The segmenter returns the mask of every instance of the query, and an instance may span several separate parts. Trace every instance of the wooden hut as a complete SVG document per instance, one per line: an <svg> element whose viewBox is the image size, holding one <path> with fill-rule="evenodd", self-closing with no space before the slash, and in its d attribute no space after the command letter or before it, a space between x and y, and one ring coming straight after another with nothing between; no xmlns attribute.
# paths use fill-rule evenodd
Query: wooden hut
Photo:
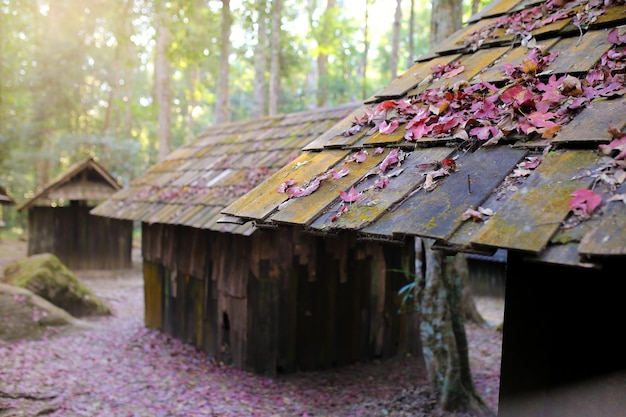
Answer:
<svg viewBox="0 0 626 417"><path fill-rule="evenodd" d="M360 113L344 120L305 148L306 152L269 179L222 211L225 215L265 227L290 227L322 234L354 233L357 238L389 240L416 236L434 241L433 248L441 251L492 254L499 249L506 251L505 303L499 413L502 417L595 416L623 417L626 404L626 358L621 331L626 315L622 299L626 285L621 267L626 261L626 183L624 174L626 110L625 82L626 6L623 1L594 2L588 1L559 2L495 0L463 28L416 61L413 67L363 103ZM305 196L289 192L290 184L311 184L323 178L315 192ZM325 174L348 168L352 172L338 183ZM369 164L370 170L355 171L362 164ZM295 169L306 162L306 170Z"/></svg>
<svg viewBox="0 0 626 417"><path fill-rule="evenodd" d="M43 253L54 253L69 269L122 269L131 267L131 257L133 222L128 220L108 219L90 215L90 210L99 202L103 201L122 187L93 157L70 166L67 171L38 191L35 196L19 206L17 211L28 210L28 256Z"/></svg>
<svg viewBox="0 0 626 417"><path fill-rule="evenodd" d="M145 322L148 327L162 330L203 350L214 359L243 370L269 374L319 369L390 357L406 352L421 354L415 313L397 314L401 306L398 291L407 281L407 275L396 271L410 268L414 258L412 247L399 240L391 242L362 242L348 236L316 236L297 229L258 228L252 224L222 223L222 209L294 159L299 157L302 147L351 113L357 105L285 114L211 126L192 143L178 149L93 210L94 215L141 222L145 296ZM307 172L313 164L301 160L289 170Z"/></svg>
<svg viewBox="0 0 626 417"><path fill-rule="evenodd" d="M4 206L15 205L15 201L13 199L9 194L4 187L0 186L0 206ZM2 207L0 207L0 228L5 226L5 224L3 220L2 211Z"/></svg>

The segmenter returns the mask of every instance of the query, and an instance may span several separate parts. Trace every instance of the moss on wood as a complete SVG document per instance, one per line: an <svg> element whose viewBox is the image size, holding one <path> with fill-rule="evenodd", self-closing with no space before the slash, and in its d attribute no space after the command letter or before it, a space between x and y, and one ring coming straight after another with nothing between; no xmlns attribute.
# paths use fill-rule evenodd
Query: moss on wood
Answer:
<svg viewBox="0 0 626 417"><path fill-rule="evenodd" d="M68 269L55 255L48 253L34 255L6 266L4 273L5 280L8 284L27 289L66 311L76 317L111 314L111 310Z"/></svg>

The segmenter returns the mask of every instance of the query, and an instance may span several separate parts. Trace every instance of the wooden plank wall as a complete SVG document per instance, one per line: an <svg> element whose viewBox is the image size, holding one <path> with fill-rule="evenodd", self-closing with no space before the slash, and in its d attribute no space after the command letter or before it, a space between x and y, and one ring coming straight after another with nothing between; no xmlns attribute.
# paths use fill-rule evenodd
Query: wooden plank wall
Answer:
<svg viewBox="0 0 626 417"><path fill-rule="evenodd" d="M79 206L59 207L36 207L29 208L29 226L28 255L43 253L54 253L69 269L125 269L131 267L132 233L133 225L131 221L106 218L89 214L92 207Z"/></svg>
<svg viewBox="0 0 626 417"><path fill-rule="evenodd" d="M321 369L380 358L387 358L406 352L421 355L419 340L419 323L414 316L400 315L400 298L397 290L407 283L405 275L391 270L407 269L410 273L414 261L412 244L393 245L376 242L357 242L354 236L319 237L294 229L261 230L250 237L165 225L143 225L144 262L159 265L163 269L161 285L146 278L145 285L156 287L146 291L153 301L153 310L158 311L157 286L162 285L161 324L164 331L203 350L217 361L260 374L271 374ZM156 323L157 319L147 313L146 318Z"/></svg>
<svg viewBox="0 0 626 417"><path fill-rule="evenodd" d="M163 325L163 273L163 268L157 264L152 262L144 262L143 266L144 286L144 318L145 324L148 328L157 329L162 329Z"/></svg>

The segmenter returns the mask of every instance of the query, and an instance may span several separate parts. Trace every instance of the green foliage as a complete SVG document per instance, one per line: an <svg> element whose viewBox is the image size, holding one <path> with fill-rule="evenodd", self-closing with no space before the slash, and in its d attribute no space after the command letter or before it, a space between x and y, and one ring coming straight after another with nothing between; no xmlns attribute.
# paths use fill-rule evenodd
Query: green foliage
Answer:
<svg viewBox="0 0 626 417"><path fill-rule="evenodd" d="M14 0L0 2L0 184L6 187L19 204L34 194L46 179L52 179L71 163L93 155L124 184L145 171L157 158L157 110L153 94L153 69L154 37L157 23L166 25L173 37L168 54L172 69L172 149L188 142L213 123L219 52L222 2L217 0L123 0L113 3L106 0L58 0L47 2ZM391 21L388 32L370 35L371 48L367 74L367 91L363 91L364 13L356 13L341 4L328 10L325 2L284 0L280 46L280 113L313 108L316 102L316 58L321 53L328 55L328 74L321 81L328 92L328 106L361 100L388 83ZM234 120L251 117L254 86L253 54L259 17L269 19L272 2L245 0L232 12L234 23L231 39L230 74L230 109ZM426 46L429 11L424 2L417 2L416 44L418 53ZM24 215L7 208L3 218L10 226L23 227ZM406 55L408 30L408 1L404 7L400 50ZM380 16L370 15L370 24L380 22ZM271 32L271 23L268 19L267 30Z"/></svg>

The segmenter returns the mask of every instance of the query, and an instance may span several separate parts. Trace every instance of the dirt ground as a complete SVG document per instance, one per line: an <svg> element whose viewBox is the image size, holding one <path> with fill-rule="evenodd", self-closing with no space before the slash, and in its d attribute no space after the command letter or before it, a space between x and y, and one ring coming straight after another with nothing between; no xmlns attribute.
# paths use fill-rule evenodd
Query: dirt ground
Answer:
<svg viewBox="0 0 626 417"><path fill-rule="evenodd" d="M79 416L178 416L337 417L359 416L432 417L462 416L438 410L416 358L400 358L382 363L360 364L340 369L296 374L271 378L244 373L214 363L202 353L157 331L146 329L143 323L143 286L139 254L134 253L134 268L121 271L80 271L75 274L113 309L113 316L88 319L93 328L65 326L48 329L47 333L17 342L0 341L0 417L34 416L41 415L70 417ZM468 324L466 328L470 350L470 360L474 383L482 398L496 412L498 403L499 379L502 334L493 327ZM0 275L8 264L26 256L26 242L0 240ZM476 298L477 306L485 319L494 324L501 323L503 315L503 301L495 298Z"/></svg>

